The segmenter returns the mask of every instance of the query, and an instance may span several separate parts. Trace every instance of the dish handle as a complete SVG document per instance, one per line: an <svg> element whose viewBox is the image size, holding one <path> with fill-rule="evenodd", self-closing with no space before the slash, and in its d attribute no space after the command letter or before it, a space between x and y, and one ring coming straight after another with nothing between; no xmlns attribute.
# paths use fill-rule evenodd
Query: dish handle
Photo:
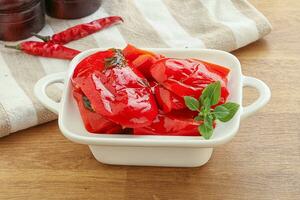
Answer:
<svg viewBox="0 0 300 200"><path fill-rule="evenodd" d="M241 119L243 119L253 114L267 104L271 97L271 92L268 86L262 81L253 77L244 76L243 79L243 87L250 86L248 87L252 87L258 90L259 94L259 97L251 104L247 106L243 107L243 111L241 117Z"/></svg>
<svg viewBox="0 0 300 200"><path fill-rule="evenodd" d="M35 95L40 102L47 108L51 111L57 114L58 114L59 110L59 103L53 100L47 95L46 90L49 85L56 83L64 83L64 80L66 76L66 73L64 72L60 72L62 73L57 73L48 75L44 77L37 82L34 87L34 91Z"/></svg>

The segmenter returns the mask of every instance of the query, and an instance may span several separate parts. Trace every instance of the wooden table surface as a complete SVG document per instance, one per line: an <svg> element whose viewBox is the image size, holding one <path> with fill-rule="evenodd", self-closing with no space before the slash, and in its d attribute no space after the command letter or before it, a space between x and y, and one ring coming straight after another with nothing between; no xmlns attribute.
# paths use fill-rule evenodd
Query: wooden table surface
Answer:
<svg viewBox="0 0 300 200"><path fill-rule="evenodd" d="M187 199L191 200L206 199L300 199L300 70L300 0L294 0L282 1L278 0L252 0L251 2L268 17L274 28L273 32L262 40L234 52L243 65L243 73L263 80L269 85L272 91L272 98L269 104L254 116L248 118L242 122L239 133L230 143L216 148L210 161L204 166L197 168L171 168L112 166L101 164L94 159L87 146L72 143L61 135L56 122L50 123L13 134L5 138L0 139L0 199L89 199L116 199L120 200L145 199L163 200L168 199ZM245 103L253 101L257 94L255 90L246 89L245 96Z"/></svg>

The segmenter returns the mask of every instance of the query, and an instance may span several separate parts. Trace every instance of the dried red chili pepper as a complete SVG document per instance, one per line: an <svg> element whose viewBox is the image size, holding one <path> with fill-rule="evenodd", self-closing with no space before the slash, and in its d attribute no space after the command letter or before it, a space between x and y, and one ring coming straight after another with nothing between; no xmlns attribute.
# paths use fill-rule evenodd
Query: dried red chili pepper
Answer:
<svg viewBox="0 0 300 200"><path fill-rule="evenodd" d="M99 52L92 58L97 59L97 65L95 66L88 59L79 64L73 75L72 80L75 86L80 88L90 101L92 106L95 111L105 118L121 125L124 127L137 127L146 126L152 123L153 120L156 116L158 111L153 94L151 92L148 81L144 78L142 74L130 66L128 64L120 49L112 49L107 51Z"/></svg>
<svg viewBox="0 0 300 200"><path fill-rule="evenodd" d="M80 51L73 49L57 44L33 41L25 41L15 46L5 45L5 47L20 50L28 54L38 56L55 58L64 59L70 60L78 54L80 53Z"/></svg>
<svg viewBox="0 0 300 200"><path fill-rule="evenodd" d="M77 25L73 27L71 27L61 32L55 34L51 36L43 36L36 34L32 34L35 36L41 39L46 42L49 42L57 44L65 44L70 42L87 36L101 30L109 27L117 23L122 22L123 22L123 19L119 16L109 16L111 17L107 17L95 20L91 22Z"/></svg>

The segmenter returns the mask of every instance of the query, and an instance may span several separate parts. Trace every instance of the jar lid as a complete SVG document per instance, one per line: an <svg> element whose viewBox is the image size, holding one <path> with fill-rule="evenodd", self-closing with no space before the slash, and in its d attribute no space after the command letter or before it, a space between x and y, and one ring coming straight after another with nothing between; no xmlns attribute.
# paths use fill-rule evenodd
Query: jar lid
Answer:
<svg viewBox="0 0 300 200"><path fill-rule="evenodd" d="M87 3L85 1L87 0L45 0L49 2L54 2L62 4L75 3L82 3L80 2ZM90 2L95 1L96 2L100 0L89 0L88 3L92 3Z"/></svg>
<svg viewBox="0 0 300 200"><path fill-rule="evenodd" d="M3 13L10 13L22 11L28 9L32 6L41 1L42 0L0 0L0 12Z"/></svg>

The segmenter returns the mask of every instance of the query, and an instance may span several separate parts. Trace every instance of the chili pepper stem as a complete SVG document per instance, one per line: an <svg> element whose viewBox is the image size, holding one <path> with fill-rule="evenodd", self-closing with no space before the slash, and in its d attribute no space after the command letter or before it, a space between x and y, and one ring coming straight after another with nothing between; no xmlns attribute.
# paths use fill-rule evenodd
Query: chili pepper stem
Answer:
<svg viewBox="0 0 300 200"><path fill-rule="evenodd" d="M50 36L45 36L34 33L32 33L32 35L44 41L44 42L48 42L51 38Z"/></svg>
<svg viewBox="0 0 300 200"><path fill-rule="evenodd" d="M17 45L6 45L5 43L4 47L7 48L16 49L17 50L21 50L21 48L19 44Z"/></svg>

